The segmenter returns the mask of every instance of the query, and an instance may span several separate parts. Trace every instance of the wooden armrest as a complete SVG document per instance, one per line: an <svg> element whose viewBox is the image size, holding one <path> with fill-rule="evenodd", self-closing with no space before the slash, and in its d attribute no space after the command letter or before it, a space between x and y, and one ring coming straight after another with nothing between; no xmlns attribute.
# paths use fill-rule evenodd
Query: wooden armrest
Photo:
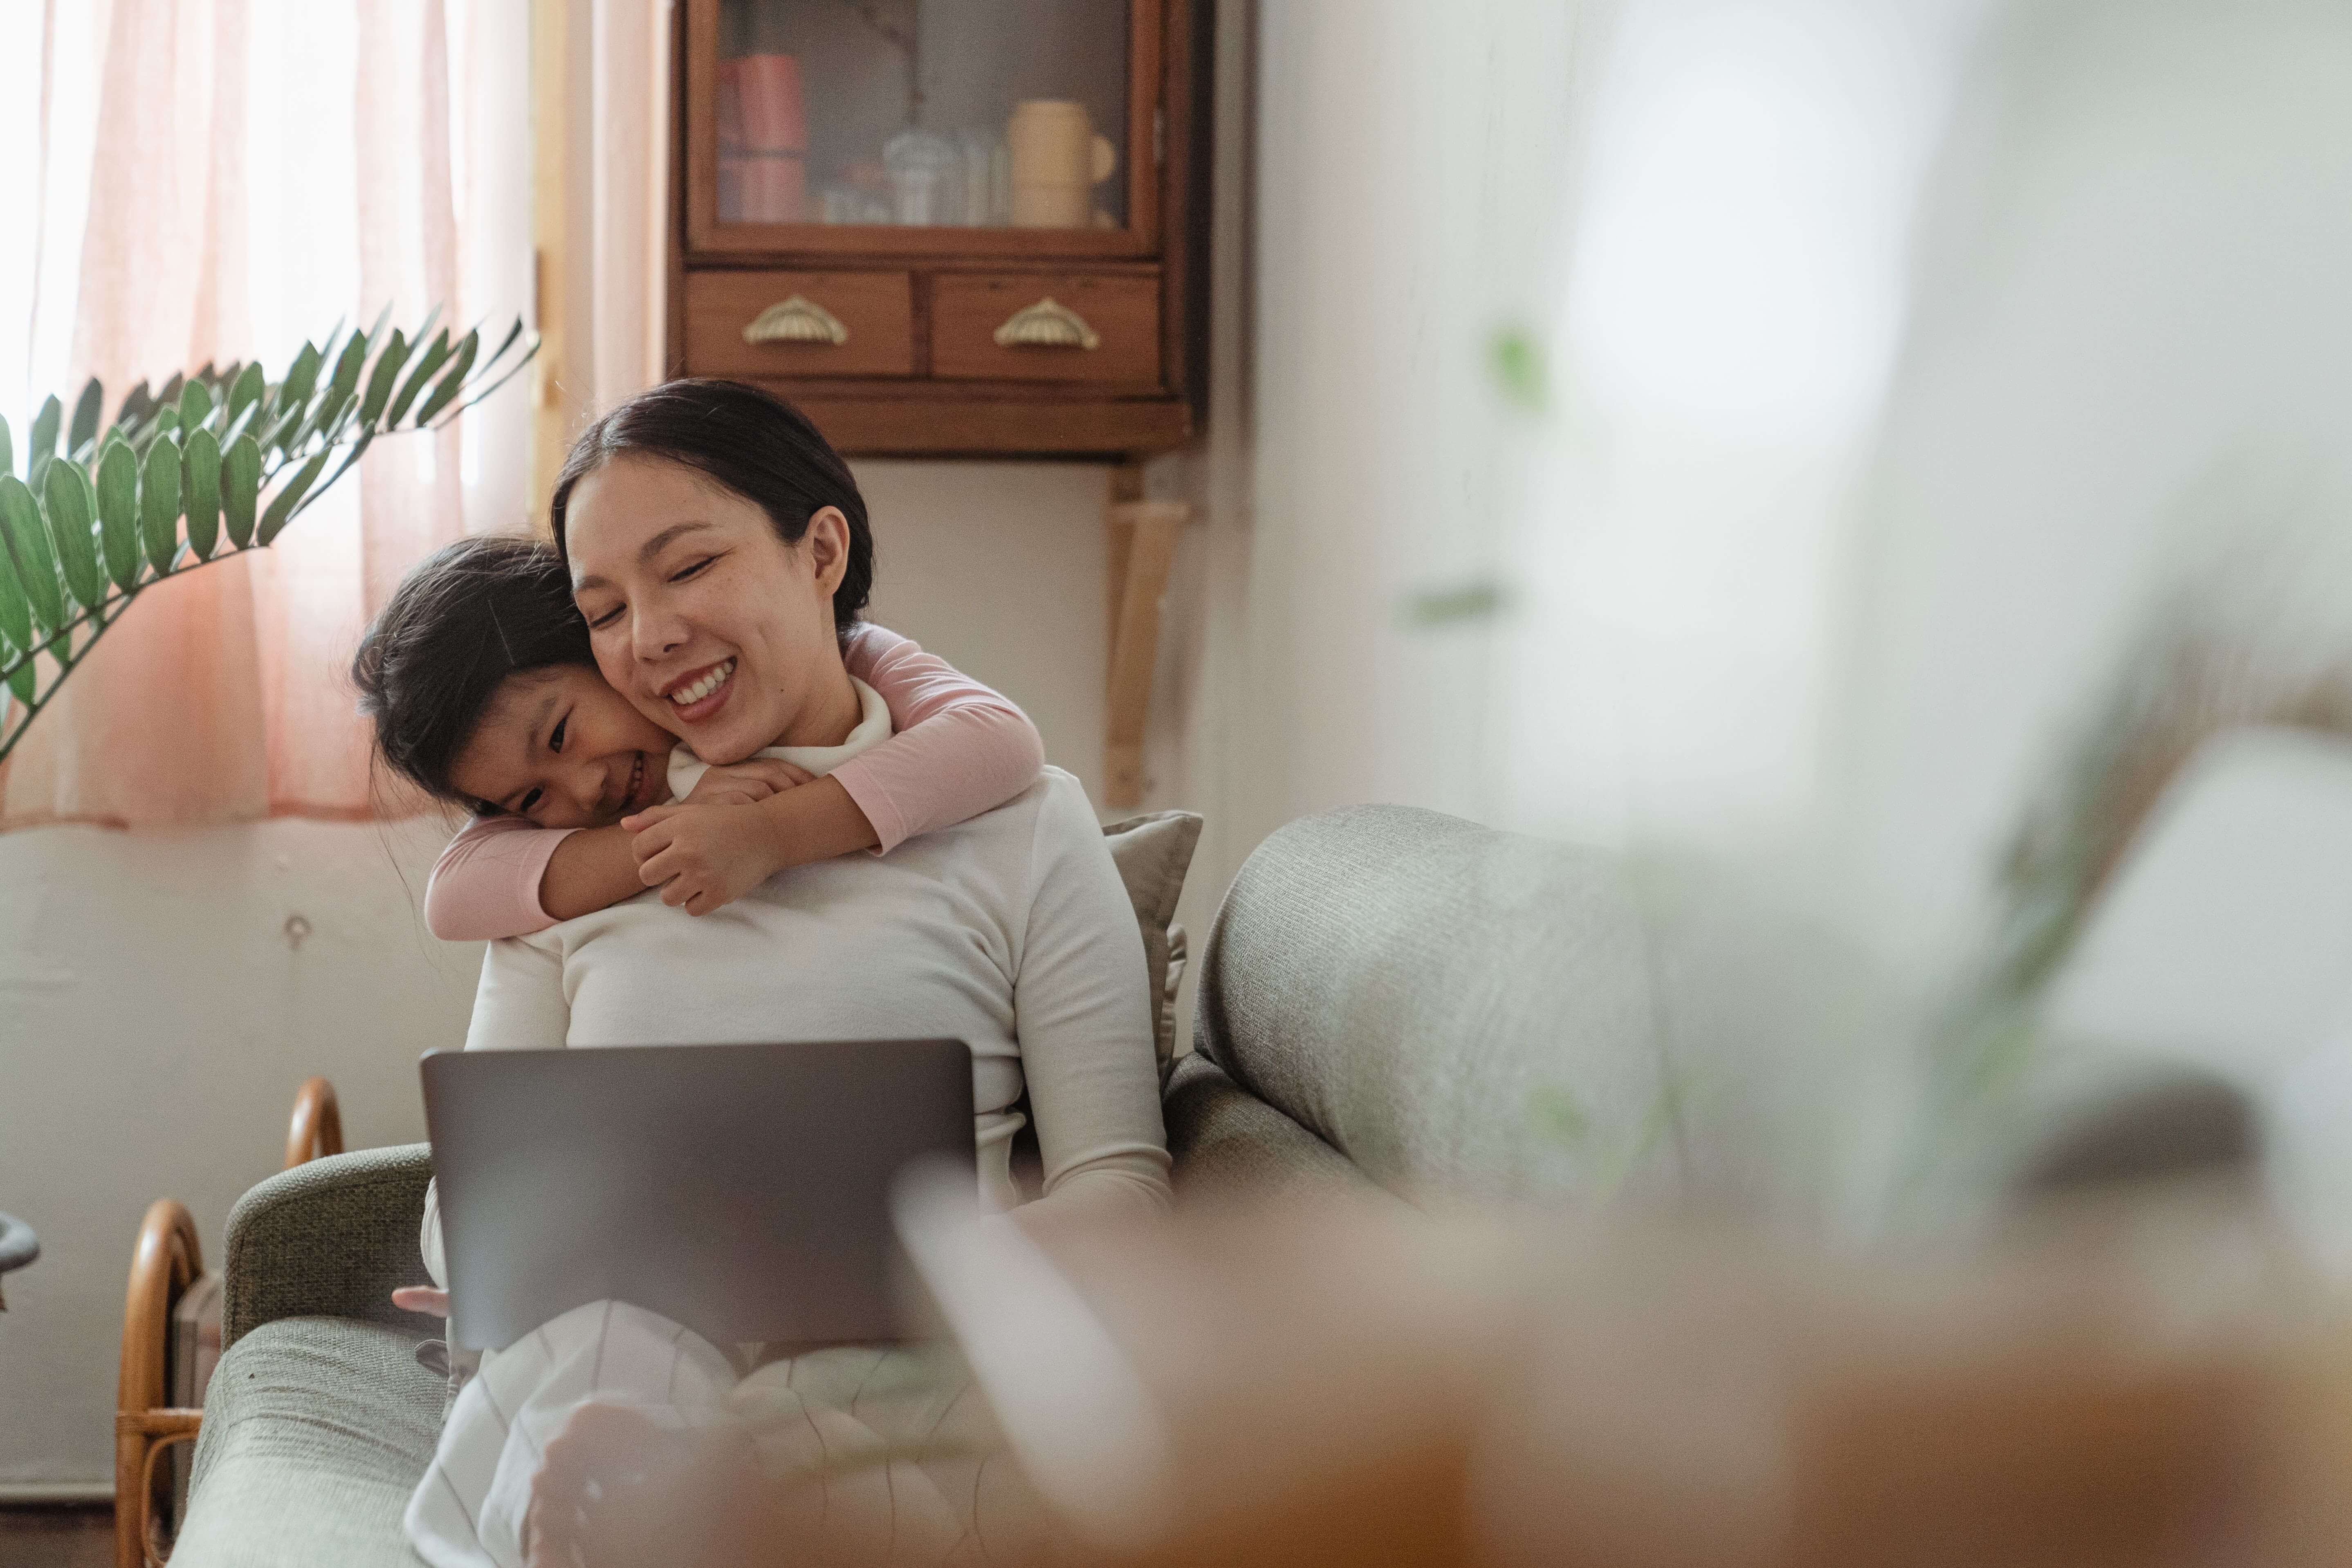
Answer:
<svg viewBox="0 0 2352 1568"><path fill-rule="evenodd" d="M201 1422L201 1410L167 1407L165 1380L173 1312L182 1294L203 1271L200 1243L192 1216L182 1204L161 1198L148 1209L136 1241L126 1295L116 1418L117 1562L120 1568L135 1568L163 1560L149 1527L157 1455L173 1443L192 1440Z"/></svg>
<svg viewBox="0 0 2352 1568"><path fill-rule="evenodd" d="M139 1411L117 1411L116 1428L118 1433L157 1438L194 1436L199 1429L203 1415L201 1408L165 1407Z"/></svg>
<svg viewBox="0 0 2352 1568"><path fill-rule="evenodd" d="M179 1296L203 1270L200 1243L192 1216L184 1206L171 1199L159 1199L148 1209L136 1243L126 1296L117 1411L142 1413L164 1407L167 1347L173 1310Z"/></svg>
<svg viewBox="0 0 2352 1568"><path fill-rule="evenodd" d="M289 1129L283 1169L291 1169L312 1160L344 1152L338 1100L330 1080L315 1075L305 1081L298 1091Z"/></svg>

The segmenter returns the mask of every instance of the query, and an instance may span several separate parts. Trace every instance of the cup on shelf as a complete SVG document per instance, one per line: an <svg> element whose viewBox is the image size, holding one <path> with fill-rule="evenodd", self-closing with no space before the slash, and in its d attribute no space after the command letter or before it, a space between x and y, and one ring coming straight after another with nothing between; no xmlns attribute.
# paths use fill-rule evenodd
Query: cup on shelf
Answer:
<svg viewBox="0 0 2352 1568"><path fill-rule="evenodd" d="M943 137L916 128L899 132L885 144L883 160L891 192L892 220L901 226L935 226L963 222L963 195L961 180L961 158L956 145Z"/></svg>
<svg viewBox="0 0 2352 1568"><path fill-rule="evenodd" d="M1013 226L1030 227L1083 227L1093 223L1093 187L1117 171L1118 154L1109 140L1095 132L1085 104L1070 100L1032 100L1017 103L1007 127L1011 180L1010 218Z"/></svg>
<svg viewBox="0 0 2352 1568"><path fill-rule="evenodd" d="M969 128L958 132L957 141L961 159L961 223L971 226L1002 226L1010 222L1010 158L1003 139L992 131Z"/></svg>

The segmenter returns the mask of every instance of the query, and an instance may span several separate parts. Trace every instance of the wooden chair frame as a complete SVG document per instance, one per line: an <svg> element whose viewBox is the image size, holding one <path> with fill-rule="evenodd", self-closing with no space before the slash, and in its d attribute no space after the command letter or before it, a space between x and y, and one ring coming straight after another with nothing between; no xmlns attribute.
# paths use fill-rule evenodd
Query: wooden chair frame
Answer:
<svg viewBox="0 0 2352 1568"><path fill-rule="evenodd" d="M117 1568L158 1568L169 1559L169 1547L156 1541L153 1502L157 1461L173 1444L193 1442L200 1430L202 1410L168 1405L166 1380L173 1315L183 1295L203 1272L200 1243L193 1217L182 1203L159 1198L147 1212L135 1244L126 1296L115 1426L115 1523ZM299 1089L289 1128L283 1169L344 1152L339 1106L329 1080L312 1076Z"/></svg>

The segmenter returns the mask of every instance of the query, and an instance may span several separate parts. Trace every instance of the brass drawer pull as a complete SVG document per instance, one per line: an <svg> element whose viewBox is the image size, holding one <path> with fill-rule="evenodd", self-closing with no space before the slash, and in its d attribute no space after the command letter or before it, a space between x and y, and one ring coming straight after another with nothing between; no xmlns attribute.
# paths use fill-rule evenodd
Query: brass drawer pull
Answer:
<svg viewBox="0 0 2352 1568"><path fill-rule="evenodd" d="M993 341L999 347L1014 348L1097 350L1101 338L1079 314L1048 297L1014 313L993 331Z"/></svg>
<svg viewBox="0 0 2352 1568"><path fill-rule="evenodd" d="M850 333L845 324L828 310L797 293L782 301L767 307L743 330L742 338L749 345L779 342L806 345L840 345L847 342Z"/></svg>

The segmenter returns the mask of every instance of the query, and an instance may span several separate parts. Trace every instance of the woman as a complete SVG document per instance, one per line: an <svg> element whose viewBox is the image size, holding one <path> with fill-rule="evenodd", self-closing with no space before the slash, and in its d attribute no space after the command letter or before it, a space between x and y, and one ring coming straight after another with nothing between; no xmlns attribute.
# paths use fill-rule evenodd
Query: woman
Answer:
<svg viewBox="0 0 2352 1568"><path fill-rule="evenodd" d="M723 1042L754 1038L959 1037L971 1046L983 1198L1001 1208L1016 1204L1006 1157L1025 1088L1043 1155L1045 1195L1019 1216L1027 1225L1081 1211L1149 1215L1167 1201L1167 1165L1139 933L1083 789L1051 769L1008 805L877 857L852 856L793 869L698 920L646 896L488 949L467 1048ZM872 560L863 506L845 468L794 410L747 386L693 381L656 388L609 413L576 444L552 498L553 524L604 678L708 764L731 763L779 748L818 773L888 734L843 667L837 627L864 601ZM842 1447L890 1449L897 1431L951 1431L960 1387L906 1353L831 1350L768 1367L736 1388L724 1356L652 1315L619 1308L592 1322L573 1312L486 1364L454 1405L434 1465L408 1510L410 1537L434 1563L520 1563L536 1554L530 1510L545 1449L585 1403L656 1405L665 1424L699 1426L730 1416L771 1479L831 1464ZM955 1548L991 1494L967 1455L949 1453L929 1467L886 1462L824 1496L831 1531L862 1510L883 1537ZM721 807L659 807L638 851L650 866L725 854ZM439 1281L437 1209L428 1205L424 1245Z"/></svg>

